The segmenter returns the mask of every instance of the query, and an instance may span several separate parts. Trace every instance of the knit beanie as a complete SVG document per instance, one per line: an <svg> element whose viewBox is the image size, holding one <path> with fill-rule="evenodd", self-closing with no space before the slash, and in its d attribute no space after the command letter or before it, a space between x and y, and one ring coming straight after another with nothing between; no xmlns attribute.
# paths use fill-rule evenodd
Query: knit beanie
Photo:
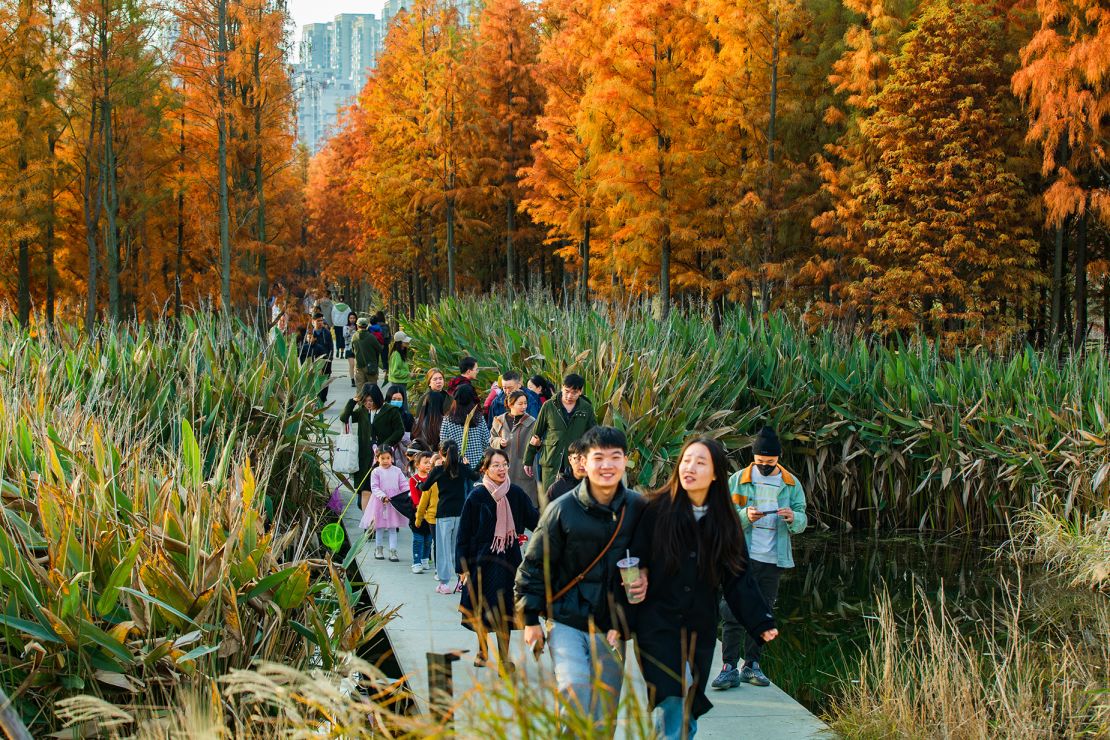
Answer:
<svg viewBox="0 0 1110 740"><path fill-rule="evenodd" d="M753 455L777 457L781 455L781 446L780 441L774 429L765 425L753 439L752 446Z"/></svg>

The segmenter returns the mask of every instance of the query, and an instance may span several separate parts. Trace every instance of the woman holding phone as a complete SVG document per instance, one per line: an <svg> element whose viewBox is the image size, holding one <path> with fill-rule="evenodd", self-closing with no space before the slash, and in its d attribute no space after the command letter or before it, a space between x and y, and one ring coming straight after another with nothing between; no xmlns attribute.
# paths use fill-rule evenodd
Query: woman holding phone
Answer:
<svg viewBox="0 0 1110 740"><path fill-rule="evenodd" d="M695 735L698 718L712 707L705 693L716 643L719 605L722 596L751 636L761 643L774 639L778 634L771 611L750 574L747 549L739 518L729 494L727 456L719 441L699 437L686 443L668 483L648 496L647 506L633 538L631 554L640 558L640 567L651 573L646 599L632 612L637 653L653 709L657 709L656 730L660 738L678 739Z"/></svg>

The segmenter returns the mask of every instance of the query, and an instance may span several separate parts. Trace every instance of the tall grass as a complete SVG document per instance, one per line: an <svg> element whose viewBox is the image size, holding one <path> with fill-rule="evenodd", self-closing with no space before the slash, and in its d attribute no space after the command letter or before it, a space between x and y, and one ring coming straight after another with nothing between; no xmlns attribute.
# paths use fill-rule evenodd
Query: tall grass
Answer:
<svg viewBox="0 0 1110 740"><path fill-rule="evenodd" d="M1101 353L1059 360L1028 347L998 355L980 347L947 355L922 338L884 345L831 330L812 332L779 314L753 318L741 309L725 313L716 329L710 313L673 313L663 322L637 310L615 311L572 306L568 310L536 299L466 298L422 308L404 327L416 340L419 367L437 363L448 371L461 356L472 353L485 367L482 384L510 368L559 378L572 369L583 374L600 420L623 427L629 433L638 484L659 484L686 436L694 431L721 438L740 462L749 436L763 424L775 425L784 441L786 465L801 473L818 519L828 525L973 530L1008 523L1012 512L1031 503L1052 503L1064 512L1104 509L1110 496L1110 361Z"/></svg>
<svg viewBox="0 0 1110 740"><path fill-rule="evenodd" d="M828 723L841 736L857 738L944 738L961 739L1071 737L1106 737L1110 732L1110 701L1105 688L1110 672L1110 644L1104 639L1110 628L1110 609L1101 601L1090 625L1085 626L1096 638L1077 642L1031 623L1019 595L981 618L961 619L958 611L941 602L935 610L921 594L910 614L897 614L888 595L880 598L877 618L869 629L870 645L860 662L858 679L834 705Z"/></svg>
<svg viewBox="0 0 1110 740"><path fill-rule="evenodd" d="M1036 507L1021 516L1017 522L1015 538L1012 542L1020 558L1025 562L1040 563L1069 579L1071 586L1088 588L1110 592L1110 511L1064 519L1045 507Z"/></svg>
<svg viewBox="0 0 1110 740"><path fill-rule="evenodd" d="M54 708L64 697L87 692L117 703L171 708L188 692L207 691L214 679L261 659L297 666L334 666L342 652L356 650L381 630L382 619L358 608L356 590L318 545L313 510L321 511L326 498L319 452L325 428L315 396L321 376L313 366L301 366L290 347L268 348L246 327L199 315L172 327L123 327L87 335L72 326L30 339L11 323L0 328L0 682L36 735L58 727Z"/></svg>

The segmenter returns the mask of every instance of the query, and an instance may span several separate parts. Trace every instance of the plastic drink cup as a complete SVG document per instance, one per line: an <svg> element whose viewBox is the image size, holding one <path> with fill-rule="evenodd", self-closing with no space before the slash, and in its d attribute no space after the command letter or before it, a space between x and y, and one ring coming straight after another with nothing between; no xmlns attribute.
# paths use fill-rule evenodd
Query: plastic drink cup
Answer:
<svg viewBox="0 0 1110 740"><path fill-rule="evenodd" d="M639 603L642 599L633 596L629 591L631 585L640 579L639 558L635 557L627 557L617 562L617 566L620 570L621 579L626 591L629 603L634 604Z"/></svg>

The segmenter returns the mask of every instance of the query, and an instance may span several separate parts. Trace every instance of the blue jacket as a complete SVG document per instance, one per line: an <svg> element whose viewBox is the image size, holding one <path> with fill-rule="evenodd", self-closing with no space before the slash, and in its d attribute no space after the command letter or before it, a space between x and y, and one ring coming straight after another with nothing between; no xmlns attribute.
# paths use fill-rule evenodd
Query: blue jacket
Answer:
<svg viewBox="0 0 1110 740"><path fill-rule="evenodd" d="M792 474L780 465L784 485L778 495L779 507L792 509L794 513L794 522L788 525L782 517L778 518L776 559L779 568L793 568L795 564L792 551L791 535L803 533L807 525L806 502L802 484ZM747 545L751 545L752 525L746 514L747 503L754 498L755 487L752 481L752 465L734 473L729 479L729 488L733 502L739 514Z"/></svg>

